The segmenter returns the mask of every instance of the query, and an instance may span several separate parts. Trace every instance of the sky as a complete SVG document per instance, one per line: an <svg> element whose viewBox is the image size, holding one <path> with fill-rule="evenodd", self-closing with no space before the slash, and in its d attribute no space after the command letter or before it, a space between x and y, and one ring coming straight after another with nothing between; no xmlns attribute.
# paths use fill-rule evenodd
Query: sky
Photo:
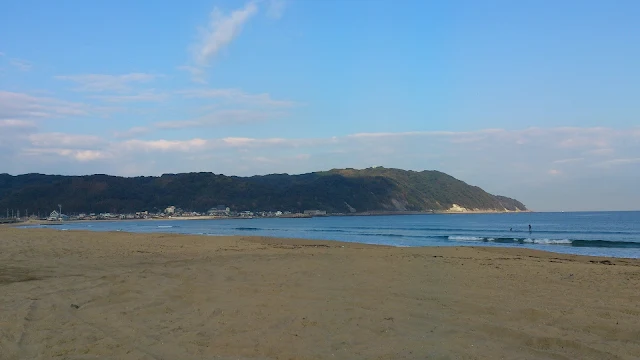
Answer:
<svg viewBox="0 0 640 360"><path fill-rule="evenodd" d="M514 197L535 211L610 210L639 210L640 206L640 30L639 1L531 1L411 1L355 0L155 1L101 0L87 1L3 0L0 15L0 173L39 173L73 175L101 173L129 176L201 171L243 176L276 173L296 174L335 168L383 166L411 170L440 170L492 193Z"/></svg>

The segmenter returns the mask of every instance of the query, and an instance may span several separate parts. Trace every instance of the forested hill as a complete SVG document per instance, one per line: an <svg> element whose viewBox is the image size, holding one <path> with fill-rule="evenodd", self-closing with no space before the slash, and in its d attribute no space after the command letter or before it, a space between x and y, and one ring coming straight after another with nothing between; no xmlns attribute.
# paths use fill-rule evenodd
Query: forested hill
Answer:
<svg viewBox="0 0 640 360"><path fill-rule="evenodd" d="M424 171L418 172L378 167L360 170L352 169L341 169L297 175L278 174L262 176L240 177L201 173L167 174L157 177L135 177L129 178L104 175L68 176L29 174L14 176L0 173L0 209L30 209L30 213L51 211L61 204L65 213L82 212L106 212L121 213L141 211L157 211L171 205L193 211L204 211L219 204L229 206L232 210L287 211L295 212L310 209L326 210L331 213L386 211L446 211L456 209L491 211L525 211L526 207L518 201L507 197L491 195L478 187L469 185L444 173L436 171Z"/></svg>

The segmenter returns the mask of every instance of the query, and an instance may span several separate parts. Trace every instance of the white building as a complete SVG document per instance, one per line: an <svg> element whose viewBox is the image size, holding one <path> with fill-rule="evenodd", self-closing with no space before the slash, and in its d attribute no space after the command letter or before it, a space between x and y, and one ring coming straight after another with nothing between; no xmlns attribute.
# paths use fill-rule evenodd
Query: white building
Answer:
<svg viewBox="0 0 640 360"><path fill-rule="evenodd" d="M59 215L58 211L54 210L55 211L52 211L47 219L47 220L52 221L56 221L60 219L60 213Z"/></svg>
<svg viewBox="0 0 640 360"><path fill-rule="evenodd" d="M62 214L61 215L58 211L54 210L55 211L52 211L47 219L49 221L54 221L67 220L69 216Z"/></svg>

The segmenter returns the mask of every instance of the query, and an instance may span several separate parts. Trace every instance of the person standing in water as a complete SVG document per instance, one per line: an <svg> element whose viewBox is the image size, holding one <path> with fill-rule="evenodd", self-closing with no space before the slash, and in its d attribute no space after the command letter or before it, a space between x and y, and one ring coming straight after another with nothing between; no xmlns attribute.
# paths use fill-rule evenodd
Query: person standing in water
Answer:
<svg viewBox="0 0 640 360"><path fill-rule="evenodd" d="M530 224L529 225L529 232L533 231L532 230L532 228Z"/></svg>

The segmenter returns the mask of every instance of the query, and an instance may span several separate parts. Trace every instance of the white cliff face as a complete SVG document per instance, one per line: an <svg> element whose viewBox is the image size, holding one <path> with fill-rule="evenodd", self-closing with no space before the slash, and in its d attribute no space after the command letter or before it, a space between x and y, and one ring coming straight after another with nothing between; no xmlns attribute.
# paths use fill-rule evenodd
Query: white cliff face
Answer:
<svg viewBox="0 0 640 360"><path fill-rule="evenodd" d="M451 208L446 211L450 212L468 212L469 210L456 204L452 204Z"/></svg>

